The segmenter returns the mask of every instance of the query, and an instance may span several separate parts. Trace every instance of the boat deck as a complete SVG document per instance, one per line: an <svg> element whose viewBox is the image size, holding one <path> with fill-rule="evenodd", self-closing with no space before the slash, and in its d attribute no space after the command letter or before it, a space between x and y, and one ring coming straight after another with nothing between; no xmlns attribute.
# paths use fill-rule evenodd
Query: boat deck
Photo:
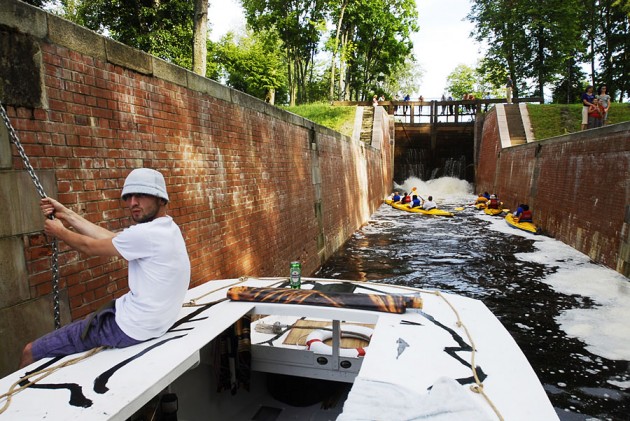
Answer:
<svg viewBox="0 0 630 421"><path fill-rule="evenodd" d="M228 287L238 284L256 287L268 287L279 280L249 279L243 283L233 279L210 282L190 290L186 299L194 301L195 306L182 308L180 321L164 336L129 348L104 350L76 364L56 371L33 386L15 395L3 416L7 419L126 420L165 390L176 392L179 398L179 420L212 419L306 419L334 419L340 414L345 401L346 409L339 420L365 409L373 416L393 414L390 404L400 408L400 399L373 400L374 393L381 394L380 385L406 399L411 406L402 405L402 410L423 412L428 405L427 398L440 396L447 402L467 402L461 411L472 411L481 419L497 419L496 414L481 395L471 392L469 386L474 384L471 360L484 383L484 389L505 419L516 420L544 419L553 421L557 416L533 370L511 336L482 302L460 296L423 294L424 310L396 314L362 310L303 305L225 301ZM216 395L211 373L212 363L210 352L213 339L247 313L252 316L269 315L280 318L290 325L301 319L329 320L333 324L345 322L373 324L375 329L364 357L342 357L335 351L329 354L317 354L301 346L282 343L289 331L272 340L277 334L256 332L254 321L251 330L252 376L250 392L240 390L233 397L228 390ZM320 404L293 407L274 399L265 386L269 376L287 375L353 385L347 399L342 391L330 409L322 409ZM0 390L5 391L27 373L47 367L51 361L43 360L0 380ZM412 294L411 288L382 286L387 293ZM458 324L458 315L466 324L466 329ZM451 384L442 385L444 379L450 379ZM423 403L421 408L414 407L414 402ZM477 349L473 355L472 338Z"/></svg>

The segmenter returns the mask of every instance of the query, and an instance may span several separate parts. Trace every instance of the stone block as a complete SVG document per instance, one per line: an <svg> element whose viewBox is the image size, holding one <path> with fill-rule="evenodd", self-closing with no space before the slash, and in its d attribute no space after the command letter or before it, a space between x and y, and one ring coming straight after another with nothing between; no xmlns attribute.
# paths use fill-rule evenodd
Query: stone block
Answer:
<svg viewBox="0 0 630 421"><path fill-rule="evenodd" d="M43 218L39 205L40 197L28 172L24 171L10 171L8 172L0 172L0 202L8 205L0 207L0 237L8 237L43 230ZM37 173L46 193L53 197L57 194L54 181L54 171L38 171Z"/></svg>
<svg viewBox="0 0 630 421"><path fill-rule="evenodd" d="M21 106L31 108L41 107L43 103L42 74L42 56L39 42L31 36L19 33L10 32L0 29L0 97L4 105Z"/></svg>
<svg viewBox="0 0 630 421"><path fill-rule="evenodd" d="M9 138L9 132L4 122L0 122L0 169L10 168L12 164L12 155L11 146Z"/></svg>
<svg viewBox="0 0 630 421"><path fill-rule="evenodd" d="M95 32L54 15L49 15L49 37L51 42L66 47L71 50L87 55L99 60L106 61L106 57L104 37Z"/></svg>
<svg viewBox="0 0 630 421"><path fill-rule="evenodd" d="M28 277L24 254L24 244L19 237L5 237L0 239L0 272L2 275L2 280L0 283L0 308L8 307L30 299L28 284Z"/></svg>
<svg viewBox="0 0 630 421"><path fill-rule="evenodd" d="M187 85L189 89L207 94L219 99L229 102L232 101L231 93L229 88L218 83L210 79L203 77L192 72L187 72L187 76L188 80Z"/></svg>
<svg viewBox="0 0 630 421"><path fill-rule="evenodd" d="M152 57L153 63L153 75L158 78L162 79L166 81L174 83L181 86L187 86L188 80L188 70L155 57Z"/></svg>
<svg viewBox="0 0 630 421"><path fill-rule="evenodd" d="M51 294L44 297L6 308L0 308L0 337L2 337L2 352L0 352L0 377L4 377L17 369L23 347L29 342L49 332L54 330L53 303ZM62 326L70 322L70 314L66 290L60 292L60 312Z"/></svg>
<svg viewBox="0 0 630 421"><path fill-rule="evenodd" d="M16 29L20 32L32 35L38 38L45 38L47 34L47 18L48 14L38 8L19 1L11 0L3 0L0 9L0 25L4 25Z"/></svg>
<svg viewBox="0 0 630 421"><path fill-rule="evenodd" d="M130 69L142 74L151 75L153 71L152 66L153 62L150 55L140 50L128 46L119 42L109 39L104 39L107 59L110 63L126 68Z"/></svg>

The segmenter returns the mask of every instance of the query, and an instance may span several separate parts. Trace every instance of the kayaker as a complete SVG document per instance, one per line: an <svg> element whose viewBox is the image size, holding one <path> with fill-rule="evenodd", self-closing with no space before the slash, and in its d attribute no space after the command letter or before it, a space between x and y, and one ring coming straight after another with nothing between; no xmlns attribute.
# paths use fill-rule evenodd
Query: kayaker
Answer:
<svg viewBox="0 0 630 421"><path fill-rule="evenodd" d="M495 194L490 195L490 199L487 204L487 208L490 209L499 209L501 205L501 202L500 202Z"/></svg>
<svg viewBox="0 0 630 421"><path fill-rule="evenodd" d="M413 195L412 197L412 201L409 206L412 208L419 207L423 204L422 203L420 199L419 199L417 195Z"/></svg>
<svg viewBox="0 0 630 421"><path fill-rule="evenodd" d="M480 193L477 198L475 204L481 204L481 203L485 204L489 199L490 195L486 196L488 197L485 196L487 192L485 193Z"/></svg>
<svg viewBox="0 0 630 421"><path fill-rule="evenodd" d="M432 196L428 196L428 198L427 200L422 202L422 208L425 210L429 210L437 208L437 205L433 200Z"/></svg>
<svg viewBox="0 0 630 421"><path fill-rule="evenodd" d="M520 204L517 209L514 213L513 215L515 218L517 222L533 222L532 215L533 217L532 212L527 204Z"/></svg>
<svg viewBox="0 0 630 421"><path fill-rule="evenodd" d="M139 168L132 171L125 180L121 195L122 200L129 209L135 225L118 232L113 232L89 221L52 198L42 198L40 206L45 217L55 216L45 220L44 230L47 235L57 238L84 255L125 259L128 263L128 283L130 291L83 319L77 320L45 335L26 345L23 351L20 368L46 357L64 356L85 351L102 346L120 348L128 347L165 334L178 317L190 280L190 262L185 242L179 227L167 213L166 208L169 200L163 175L155 169Z"/></svg>
<svg viewBox="0 0 630 421"><path fill-rule="evenodd" d="M401 197L397 191L395 191L392 196L391 199L394 203L399 202L401 199Z"/></svg>
<svg viewBox="0 0 630 421"><path fill-rule="evenodd" d="M408 194L405 192L404 196L401 200L401 202L407 204L411 203L412 199L412 197Z"/></svg>

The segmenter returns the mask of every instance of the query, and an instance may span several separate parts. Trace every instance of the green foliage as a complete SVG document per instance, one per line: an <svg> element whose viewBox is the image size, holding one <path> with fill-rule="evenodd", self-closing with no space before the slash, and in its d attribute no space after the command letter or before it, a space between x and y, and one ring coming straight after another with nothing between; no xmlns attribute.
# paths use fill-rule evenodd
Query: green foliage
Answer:
<svg viewBox="0 0 630 421"><path fill-rule="evenodd" d="M365 100L373 92L379 89L378 78L381 73L387 78L391 78L409 59L412 53L413 46L410 35L418 30L416 5L414 0L358 0L348 3L341 29L344 41L342 48L342 59L345 59L346 69L345 79L347 86L341 89L349 91L347 97L359 100ZM336 11L333 11L333 17L336 18ZM345 51L351 48L351 53Z"/></svg>
<svg viewBox="0 0 630 421"><path fill-rule="evenodd" d="M389 98L393 98L396 93L405 93L418 92L420 82L424 74L424 70L422 68L415 60L412 56L408 56L402 63L397 63L391 67L391 73L384 78L384 82L382 88L383 93Z"/></svg>
<svg viewBox="0 0 630 421"><path fill-rule="evenodd" d="M232 32L223 37L216 47L215 55L216 61L220 62L227 75L226 79L229 86L264 100L272 92L282 92L286 94L287 81L286 68L286 59L282 53L281 42L276 32L272 30L262 30L257 32L248 31L246 35L237 38Z"/></svg>
<svg viewBox="0 0 630 421"><path fill-rule="evenodd" d="M483 93L477 91L477 75L474 69L464 64L459 64L447 77L447 85L446 87L447 91L451 93L454 99L462 99L464 94L468 94L473 93L477 97L481 97Z"/></svg>
<svg viewBox="0 0 630 421"><path fill-rule="evenodd" d="M485 70L493 75L495 87L505 83L506 76L510 74L515 84L515 96L524 96L541 92L544 85L555 81L556 76L566 69L566 61L573 56L576 50L585 49L580 37L582 4L577 0L550 0L543 2L532 0L514 1L474 0L468 19L476 25L475 37L478 41L486 43L489 47L482 65ZM530 85L531 80L535 81L534 90Z"/></svg>
<svg viewBox="0 0 630 421"><path fill-rule="evenodd" d="M288 76L291 104L298 102L304 102L307 97L306 87L313 56L315 55L321 35L320 29L327 12L327 2L323 0L241 0L245 13L248 25L255 31L260 31L269 28L276 28L285 50L285 54L290 65Z"/></svg>
<svg viewBox="0 0 630 421"><path fill-rule="evenodd" d="M540 140L562 135L569 133L574 133L581 130L581 120L582 104L528 104L527 107L535 139ZM608 124L612 124L630 121L630 104L612 103L609 111L608 120Z"/></svg>
<svg viewBox="0 0 630 421"><path fill-rule="evenodd" d="M72 7L76 22L100 33L108 33L113 39L189 69L192 67L192 47L194 2L186 0L165 0L153 2L136 0L132 1L120 0L85 0L80 2L65 0Z"/></svg>
<svg viewBox="0 0 630 421"><path fill-rule="evenodd" d="M515 96L540 95L545 87L552 87L554 102L571 102L581 88L584 77L579 65L589 63L592 70L589 79L591 84L607 83L613 97L620 99L630 94L630 37L629 0L549 0L542 2L535 0L473 0L469 20L475 24L474 38L489 46L480 68L495 86L505 81L506 75L510 75L515 83Z"/></svg>
<svg viewBox="0 0 630 421"><path fill-rule="evenodd" d="M321 125L349 136L352 136L356 107L352 106L347 107L341 106L332 106L326 103L314 103L287 107L281 107L288 111L301 116Z"/></svg>

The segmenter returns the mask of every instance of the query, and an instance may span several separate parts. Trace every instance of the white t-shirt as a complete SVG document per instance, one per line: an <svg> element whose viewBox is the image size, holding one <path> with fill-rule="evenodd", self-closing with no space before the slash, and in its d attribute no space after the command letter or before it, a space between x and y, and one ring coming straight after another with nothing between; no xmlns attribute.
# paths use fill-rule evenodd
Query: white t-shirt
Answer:
<svg viewBox="0 0 630 421"><path fill-rule="evenodd" d="M120 232L113 240L113 244L121 255L128 261L128 282L130 291L116 300L116 322L125 334L137 340L145 340L161 336L171 327L178 317L190 280L190 262L183 237L179 228L170 216L164 216L149 222L134 225Z"/></svg>
<svg viewBox="0 0 630 421"><path fill-rule="evenodd" d="M426 210L430 210L434 208L437 208L437 204L435 202L427 200L423 203L422 208Z"/></svg>

